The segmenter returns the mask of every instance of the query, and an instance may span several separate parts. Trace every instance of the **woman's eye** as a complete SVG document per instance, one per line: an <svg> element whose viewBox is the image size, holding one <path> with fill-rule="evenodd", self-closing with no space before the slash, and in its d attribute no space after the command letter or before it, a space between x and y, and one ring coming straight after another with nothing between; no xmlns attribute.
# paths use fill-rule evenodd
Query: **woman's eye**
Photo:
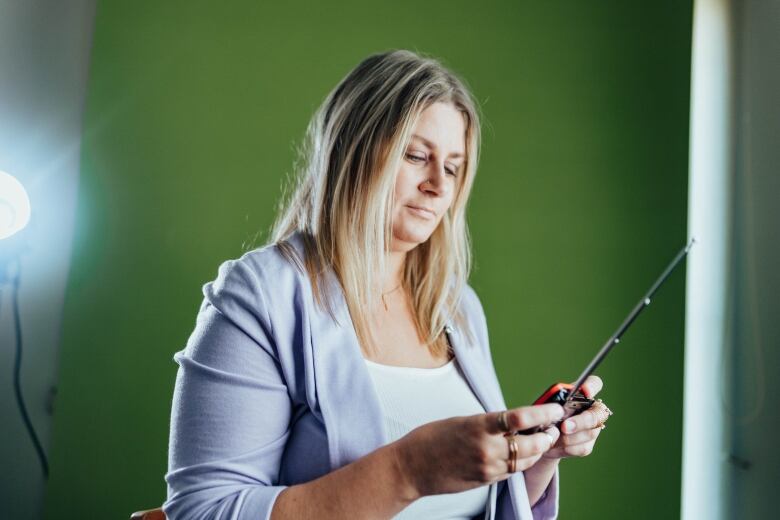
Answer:
<svg viewBox="0 0 780 520"><path fill-rule="evenodd" d="M456 174L456 173L455 169L449 168L446 169L446 170L448 174L455 176Z"/></svg>
<svg viewBox="0 0 780 520"><path fill-rule="evenodd" d="M406 154L407 159L408 159L412 161L424 161L426 157L422 157L417 155L410 154Z"/></svg>

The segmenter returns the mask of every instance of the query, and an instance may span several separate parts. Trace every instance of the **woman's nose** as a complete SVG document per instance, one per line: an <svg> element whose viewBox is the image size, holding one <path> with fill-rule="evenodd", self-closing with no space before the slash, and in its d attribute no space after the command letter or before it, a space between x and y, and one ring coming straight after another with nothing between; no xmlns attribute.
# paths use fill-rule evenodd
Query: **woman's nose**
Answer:
<svg viewBox="0 0 780 520"><path fill-rule="evenodd" d="M421 190L428 192L432 195L442 195L446 189L446 177L447 173L444 164L437 161L431 161L429 167L426 171L426 177L421 186Z"/></svg>

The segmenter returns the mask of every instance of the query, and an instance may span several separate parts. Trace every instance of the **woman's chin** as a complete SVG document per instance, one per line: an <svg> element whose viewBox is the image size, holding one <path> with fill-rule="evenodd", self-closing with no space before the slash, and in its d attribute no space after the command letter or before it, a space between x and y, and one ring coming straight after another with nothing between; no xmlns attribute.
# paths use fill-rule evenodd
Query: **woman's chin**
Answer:
<svg viewBox="0 0 780 520"><path fill-rule="evenodd" d="M409 251L421 244L427 241L430 237L432 233L422 232L416 232L394 233L391 250L397 252L402 252Z"/></svg>

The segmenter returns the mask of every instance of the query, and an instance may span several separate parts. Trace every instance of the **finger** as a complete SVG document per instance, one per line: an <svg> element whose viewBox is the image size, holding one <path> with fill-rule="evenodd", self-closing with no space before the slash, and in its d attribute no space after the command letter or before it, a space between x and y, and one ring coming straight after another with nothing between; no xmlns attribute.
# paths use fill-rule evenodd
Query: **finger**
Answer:
<svg viewBox="0 0 780 520"><path fill-rule="evenodd" d="M514 473L521 472L529 468L535 464L542 456L541 454L530 457L517 460ZM509 471L509 462L505 460L505 464L503 466L503 473L496 478L496 481L505 479L511 476L513 473Z"/></svg>
<svg viewBox="0 0 780 520"><path fill-rule="evenodd" d="M569 418L561 426L563 433L567 435L579 431L592 429L604 423L610 417L610 412L606 406L598 400L591 408L580 414Z"/></svg>
<svg viewBox="0 0 780 520"><path fill-rule="evenodd" d="M590 375L583 384L581 388L582 393L585 394L586 397L591 398L595 397L603 388L603 382L599 376L594 375Z"/></svg>
<svg viewBox="0 0 780 520"><path fill-rule="evenodd" d="M563 416L563 408L557 404L545 404L543 405L528 406L497 412L492 412L484 414L485 427L488 433L493 434L512 432L520 430L524 430L538 426L546 426L560 420ZM506 426L509 428L503 428L500 419L500 414L505 414Z"/></svg>
<svg viewBox="0 0 780 520"><path fill-rule="evenodd" d="M509 439L513 438L518 448L517 453L515 471L522 471L530 467L534 464L547 452L555 445L559 438L560 434L559 430L553 426L542 432L532 435L516 435L507 437L506 452L504 459L505 467L505 475L509 475L509 458L511 454L509 447ZM528 453L533 454L525 456Z"/></svg>
<svg viewBox="0 0 780 520"><path fill-rule="evenodd" d="M601 428L592 428L594 429L585 430L569 435L563 435L561 438L561 444L566 447L569 447L589 442L595 440L599 435L601 431Z"/></svg>
<svg viewBox="0 0 780 520"><path fill-rule="evenodd" d="M591 442L580 444L574 446L566 447L564 450L565 454L569 456L581 457L585 457L591 454L593 450L595 445L595 441L591 441Z"/></svg>
<svg viewBox="0 0 780 520"><path fill-rule="evenodd" d="M518 460L516 470L519 471L523 471L529 468L538 462L542 455L543 454L539 454L534 456L526 458L520 459Z"/></svg>
<svg viewBox="0 0 780 520"><path fill-rule="evenodd" d="M517 455L518 459L531 457L542 454L550 449L555 443L556 439L554 439L552 435L545 432L542 432L530 435L514 435L518 446Z"/></svg>
<svg viewBox="0 0 780 520"><path fill-rule="evenodd" d="M546 404L516 408L508 411L508 421L512 431L520 431L539 426L547 426L554 423L562 418L564 414L563 408L556 403Z"/></svg>
<svg viewBox="0 0 780 520"><path fill-rule="evenodd" d="M553 426L544 431L550 438L551 440L551 446L555 446L555 445L561 436L561 432L560 431L557 427Z"/></svg>

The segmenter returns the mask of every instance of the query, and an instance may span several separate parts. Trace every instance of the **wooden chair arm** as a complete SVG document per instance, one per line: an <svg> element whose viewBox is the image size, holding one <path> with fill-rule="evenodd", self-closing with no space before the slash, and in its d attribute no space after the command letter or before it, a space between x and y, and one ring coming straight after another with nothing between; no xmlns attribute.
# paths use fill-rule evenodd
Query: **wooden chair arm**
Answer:
<svg viewBox="0 0 780 520"><path fill-rule="evenodd" d="M132 514L130 518L132 520L166 520L166 517L162 509L158 508L158 509L139 511Z"/></svg>

